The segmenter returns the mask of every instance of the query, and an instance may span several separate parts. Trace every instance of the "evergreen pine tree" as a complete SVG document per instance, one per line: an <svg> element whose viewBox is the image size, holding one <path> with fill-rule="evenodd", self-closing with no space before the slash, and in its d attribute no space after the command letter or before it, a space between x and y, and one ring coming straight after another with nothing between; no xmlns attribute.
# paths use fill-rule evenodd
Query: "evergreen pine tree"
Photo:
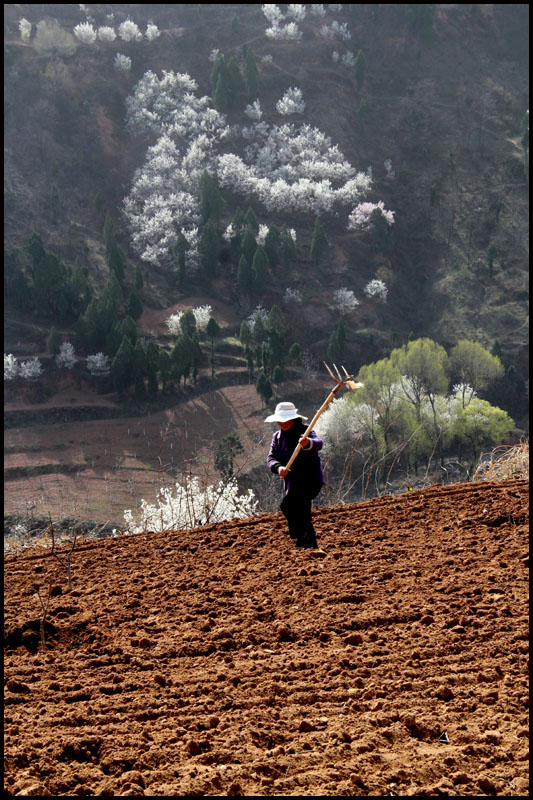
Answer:
<svg viewBox="0 0 533 800"><path fill-rule="evenodd" d="M245 216L245 221L246 225L250 228L251 232L256 236L259 231L259 223L256 215L252 207L249 206Z"/></svg>
<svg viewBox="0 0 533 800"><path fill-rule="evenodd" d="M279 262L280 258L281 238L279 229L273 224L269 228L268 232L265 238L265 244L264 246L269 262L271 268L275 269Z"/></svg>
<svg viewBox="0 0 533 800"><path fill-rule="evenodd" d="M213 102L216 109L220 112L226 112L229 110L230 100L230 94L229 89L221 73L218 77L217 85L213 97Z"/></svg>
<svg viewBox="0 0 533 800"><path fill-rule="evenodd" d="M257 246L252 263L253 285L254 291L259 297L263 295L268 277L268 260L264 248L260 246Z"/></svg>
<svg viewBox="0 0 533 800"><path fill-rule="evenodd" d="M253 287L253 275L251 267L246 257L242 255L239 262L237 273L237 281L240 290L246 294L251 294Z"/></svg>
<svg viewBox="0 0 533 800"><path fill-rule="evenodd" d="M319 218L317 218L314 227L310 251L310 255L316 266L323 261L328 250L329 244L322 225Z"/></svg>
<svg viewBox="0 0 533 800"><path fill-rule="evenodd" d="M55 326L52 326L50 333L47 339L47 349L49 353L52 357L57 355L59 353L62 342L61 336L56 330Z"/></svg>
<svg viewBox="0 0 533 800"><path fill-rule="evenodd" d="M127 315L122 322L120 326L120 330L123 336L127 336L132 346L135 347L137 340L137 327L134 321L131 317Z"/></svg>
<svg viewBox="0 0 533 800"><path fill-rule="evenodd" d="M203 222L205 223L209 220L213 220L216 224L219 220L225 208L226 204L213 178L208 171L204 171L200 179L200 206Z"/></svg>
<svg viewBox="0 0 533 800"><path fill-rule="evenodd" d="M249 47L245 45L245 64L244 77L249 99L253 101L257 99L259 84L259 73L254 55Z"/></svg>
<svg viewBox="0 0 533 800"><path fill-rule="evenodd" d="M171 374L172 364L170 355L164 348L160 348L158 362L158 372L162 385L162 389L165 393L168 387L168 384L171 378Z"/></svg>
<svg viewBox="0 0 533 800"><path fill-rule="evenodd" d="M208 279L212 279L216 277L218 260L218 238L215 226L211 219L203 226L199 247L202 266Z"/></svg>
<svg viewBox="0 0 533 800"><path fill-rule="evenodd" d="M286 225L284 225L280 233L280 259L283 266L288 269L296 257L296 247L294 241L290 232Z"/></svg>
<svg viewBox="0 0 533 800"><path fill-rule="evenodd" d="M264 371L261 371L257 379L256 384L256 391L261 398L264 405L266 406L271 398L273 393L271 383Z"/></svg>
<svg viewBox="0 0 533 800"><path fill-rule="evenodd" d="M301 347L298 343L294 342L289 349L288 356L288 360L289 364L294 365L298 365L300 361L301 355Z"/></svg>
<svg viewBox="0 0 533 800"><path fill-rule="evenodd" d="M232 56L229 61L227 67L230 91L230 99L232 108L238 108L240 95L246 90L245 83L235 56Z"/></svg>
<svg viewBox="0 0 533 800"><path fill-rule="evenodd" d="M215 367L214 356L214 345L215 339L219 337L220 333L220 327L217 322L213 317L210 317L206 329L206 333L211 342L211 375L213 379L215 375L214 365Z"/></svg>
<svg viewBox="0 0 533 800"><path fill-rule="evenodd" d="M187 251L190 249L190 244L181 230L178 234L176 241L173 247L173 252L177 267L178 283L180 291L184 290L186 278L186 270L185 259Z"/></svg>
<svg viewBox="0 0 533 800"><path fill-rule="evenodd" d="M121 343L111 363L111 373L115 389L119 394L123 395L131 384L133 377L133 350L128 336L124 335Z"/></svg>
<svg viewBox="0 0 533 800"><path fill-rule="evenodd" d="M244 232L242 239L242 253L245 257L249 264L251 264L253 260L257 248L257 244L255 236L251 229L247 227Z"/></svg>
<svg viewBox="0 0 533 800"><path fill-rule="evenodd" d="M187 309L182 315L179 322L182 333L186 336L190 338L194 336L197 332L196 318L192 309Z"/></svg>
<svg viewBox="0 0 533 800"><path fill-rule="evenodd" d="M127 301L125 305L125 310L126 314L130 316L133 320L137 320L142 315L143 309L143 305L134 291L132 291L129 296Z"/></svg>

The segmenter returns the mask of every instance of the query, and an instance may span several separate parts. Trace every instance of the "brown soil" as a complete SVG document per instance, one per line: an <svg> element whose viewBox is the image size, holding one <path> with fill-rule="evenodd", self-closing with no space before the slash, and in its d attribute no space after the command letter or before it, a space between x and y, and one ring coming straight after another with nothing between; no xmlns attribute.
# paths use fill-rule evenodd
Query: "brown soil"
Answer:
<svg viewBox="0 0 533 800"><path fill-rule="evenodd" d="M442 485L356 504L314 510L321 552L295 550L279 513L182 532L152 533L79 543L72 556L72 590L68 592L66 570L47 550L36 550L5 559L5 789L10 795L298 796L477 795L528 796L528 616L527 553L528 481ZM40 604L34 585L44 594L52 587L43 648L39 643Z"/></svg>

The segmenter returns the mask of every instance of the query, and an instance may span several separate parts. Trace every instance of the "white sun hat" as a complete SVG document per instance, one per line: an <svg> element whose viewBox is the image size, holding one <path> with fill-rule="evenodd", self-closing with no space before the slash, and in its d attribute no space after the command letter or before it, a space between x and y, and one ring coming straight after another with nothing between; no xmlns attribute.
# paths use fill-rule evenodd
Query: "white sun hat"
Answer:
<svg viewBox="0 0 533 800"><path fill-rule="evenodd" d="M306 420L308 418L300 414L293 403L289 402L281 402L277 404L274 414L266 417L265 422L287 422L287 421L299 418Z"/></svg>

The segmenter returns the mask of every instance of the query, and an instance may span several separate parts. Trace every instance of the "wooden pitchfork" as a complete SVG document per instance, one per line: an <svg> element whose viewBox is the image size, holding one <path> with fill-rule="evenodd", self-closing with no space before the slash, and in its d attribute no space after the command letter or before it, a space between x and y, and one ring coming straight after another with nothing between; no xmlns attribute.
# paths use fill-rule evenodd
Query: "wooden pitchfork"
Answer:
<svg viewBox="0 0 533 800"><path fill-rule="evenodd" d="M354 390L362 388L364 384L354 382L344 367L341 367L344 373L344 378L334 363L333 366L335 372L324 362L324 364L331 377L336 384L322 405L312 419L301 438L307 438L320 416L327 408L339 390L344 387ZM303 446L299 443L290 458L285 468L289 470Z"/></svg>

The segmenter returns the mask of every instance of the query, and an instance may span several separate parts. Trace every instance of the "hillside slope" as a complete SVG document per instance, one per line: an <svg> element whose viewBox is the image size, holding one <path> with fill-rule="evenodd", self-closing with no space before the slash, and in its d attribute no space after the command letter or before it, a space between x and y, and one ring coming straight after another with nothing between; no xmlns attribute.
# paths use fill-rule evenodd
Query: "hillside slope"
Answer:
<svg viewBox="0 0 533 800"><path fill-rule="evenodd" d="M479 795L528 796L528 673L527 564L528 481L435 486L403 495L315 511L317 534L326 555L294 550L279 513L182 532L153 533L80 544L73 554L73 590L68 592L64 568L44 549L5 558L5 790L9 795L290 796ZM34 583L44 592L52 584L44 650L38 646L40 609Z"/></svg>
<svg viewBox="0 0 533 800"><path fill-rule="evenodd" d="M242 68L244 44L252 48L259 70L259 99L268 125L290 122L318 127L359 171L371 169L373 184L367 201L383 200L395 213L393 250L377 251L367 235L347 231L348 207L324 217L330 247L325 264L318 270L309 255L314 213L269 212L253 197L226 191L227 208L220 225L223 232L239 205L245 210L250 202L262 224L287 225L297 231L297 257L286 274L271 274L261 301L266 307L281 303L286 289L298 287L314 318L291 331L295 341L307 333L321 358L338 320L331 298L335 289L353 289L361 304L347 321L346 357L357 366L382 356L414 334L431 336L447 346L462 338L473 338L490 349L497 339L507 364L513 364L524 381L527 375L528 148L520 142L528 101L528 6L524 4L369 4L328 6L325 18L306 13L299 42L270 39L260 5L129 4L93 5L6 5L6 250L23 246L33 230L41 234L46 247L71 264L77 256L88 270L93 291L99 296L108 276L102 232L107 209L114 218L120 242L129 258L125 284L131 288L138 257L123 214L123 202L155 136L135 138L125 128L126 101L145 72L185 72L199 83L198 95L211 95L212 51L236 57ZM130 16L143 28L151 18L162 32L154 42L83 45L71 35L75 25L83 21L83 9L100 25L111 11L116 25ZM194 280L207 301L212 295L229 299L245 317L234 293L236 263L228 264L228 252L219 254L222 286L208 287L203 275ZM168 307L179 300L179 291L168 287L164 272L145 264L149 278L142 297L144 304ZM305 113L281 118L275 105L290 86L303 90ZM71 45L42 41L36 27L55 20ZM364 286L378 276L389 289L387 304L365 297ZM342 59L363 52L367 66L362 86ZM117 74L112 61L119 50L131 55L133 67L127 76ZM226 114L230 125L250 125L242 105ZM20 41L19 17L28 17L34 32L26 45ZM334 23L350 37L322 33L323 25ZM496 248L492 275L486 270L489 246Z"/></svg>

